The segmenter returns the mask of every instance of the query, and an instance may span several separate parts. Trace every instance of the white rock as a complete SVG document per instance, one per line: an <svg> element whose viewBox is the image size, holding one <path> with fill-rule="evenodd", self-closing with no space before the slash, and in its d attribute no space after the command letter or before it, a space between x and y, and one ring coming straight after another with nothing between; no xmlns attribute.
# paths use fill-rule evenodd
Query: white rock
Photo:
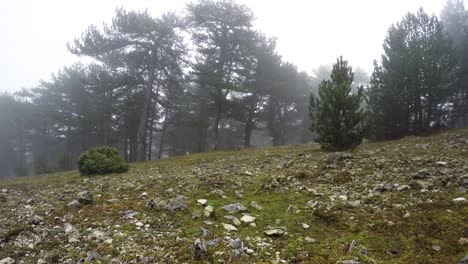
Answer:
<svg viewBox="0 0 468 264"><path fill-rule="evenodd" d="M311 226L305 223L302 223L302 228L305 229L309 229L310 227Z"/></svg>
<svg viewBox="0 0 468 264"><path fill-rule="evenodd" d="M230 224L227 224L223 223L224 230L225 229L228 231L238 231L238 229L234 226Z"/></svg>
<svg viewBox="0 0 468 264"><path fill-rule="evenodd" d="M70 223L65 223L64 226L64 230L66 234L69 234L74 231L74 229L73 225L69 224Z"/></svg>
<svg viewBox="0 0 468 264"><path fill-rule="evenodd" d="M315 239L310 237L306 237L304 240L306 241L304 242L310 243L314 243L317 241Z"/></svg>
<svg viewBox="0 0 468 264"><path fill-rule="evenodd" d="M0 264L11 264L15 263L15 260L9 257L8 257L6 258L5 258L1 260L0 259Z"/></svg>
<svg viewBox="0 0 468 264"><path fill-rule="evenodd" d="M340 200L347 201L348 199L349 198L345 195L341 195L338 197Z"/></svg>
<svg viewBox="0 0 468 264"><path fill-rule="evenodd" d="M452 201L456 203L467 203L468 201L466 198L462 197L459 197L452 200Z"/></svg>
<svg viewBox="0 0 468 264"><path fill-rule="evenodd" d="M255 251L252 249L248 248L246 251L246 253L250 255L254 253Z"/></svg>
<svg viewBox="0 0 468 264"><path fill-rule="evenodd" d="M251 223L255 221L257 219L254 217L249 215L245 215L243 216L242 216L240 220L245 223Z"/></svg>
<svg viewBox="0 0 468 264"><path fill-rule="evenodd" d="M207 199L199 199L198 198L197 203L203 206L205 206L207 203Z"/></svg>
<svg viewBox="0 0 468 264"><path fill-rule="evenodd" d="M143 227L144 225L142 222L138 221L134 224L138 227Z"/></svg>

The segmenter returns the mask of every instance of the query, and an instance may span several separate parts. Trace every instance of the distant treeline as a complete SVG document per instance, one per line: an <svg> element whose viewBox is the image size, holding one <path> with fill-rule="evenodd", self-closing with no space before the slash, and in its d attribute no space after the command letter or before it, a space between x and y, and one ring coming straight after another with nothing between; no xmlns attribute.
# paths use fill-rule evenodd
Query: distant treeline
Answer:
<svg viewBox="0 0 468 264"><path fill-rule="evenodd" d="M277 52L274 38L268 38L252 26L254 15L248 7L227 0L219 1L204 0L188 4L184 16L174 13L167 13L155 18L146 11L140 12L118 9L111 23L99 28L93 25L68 45L70 53L94 59L90 65L75 64L62 70L36 87L13 94L0 95L0 176L20 176L75 168L80 153L94 146L106 145L116 147L128 162L148 160L189 153L254 146L304 143L312 140L308 107L310 94L314 92L321 80L329 77L330 69L321 67L312 76L300 71L292 64L284 61ZM413 134L425 134L439 128L467 125L468 93L468 15L461 0L447 2L440 19L421 10L415 14L408 14L398 23L390 27L384 43L384 52L369 81L363 71L355 71L353 87L364 85L367 102L363 105L371 114L373 129L369 137L376 139L391 139Z"/></svg>

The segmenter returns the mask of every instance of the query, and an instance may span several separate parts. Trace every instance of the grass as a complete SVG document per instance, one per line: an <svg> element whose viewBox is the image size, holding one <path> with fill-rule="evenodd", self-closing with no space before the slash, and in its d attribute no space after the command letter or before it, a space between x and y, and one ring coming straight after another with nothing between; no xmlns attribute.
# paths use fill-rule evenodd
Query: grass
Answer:
<svg viewBox="0 0 468 264"><path fill-rule="evenodd" d="M369 143L361 146L345 159L337 159L313 145L259 148L230 151L211 152L177 157L156 161L131 164L129 173L87 177L80 176L77 171L0 181L0 187L14 193L0 208L0 213L5 221L0 222L0 232L3 238L0 259L8 256L34 263L39 259L63 260L69 258L77 261L93 250L97 252L102 263L115 259L122 262L139 261L142 255L164 262L193 262L193 254L190 249L192 242L201 235L200 226L211 231L206 240L218 238L222 241L216 246L209 247L209 262L228 261L232 250L222 240L226 236L242 239L246 247L255 249L255 254L233 259L239 263L258 263L275 261L278 257L292 263L334 263L340 260L357 258L363 263L457 263L468 251L468 247L457 244L460 237L468 237L468 210L466 205L454 204L451 199L466 195L457 191L457 179L468 173L468 146L458 142L458 138L468 138L468 130L457 130L428 137L410 137L396 141ZM248 213L256 218L256 227L241 225L238 232L226 233L221 223L233 223L223 217L228 214L221 209L223 205L240 202L247 207L251 201L257 202L264 210L249 209ZM422 169L428 169L432 176L429 190L378 191L379 184L408 184L412 175ZM146 191L150 200L160 201L180 194L186 196L187 210L180 212L169 212L162 209L147 209L146 200L139 195ZM27 217L18 224L18 208L22 208L29 197L36 197L35 212L46 216L42 226L31 226ZM71 246L61 228L54 228L56 218L65 219L67 215L73 217L66 221L73 224L81 236L79 247ZM65 206L83 189L93 191L95 202L78 210ZM18 238L37 235L46 230L51 234L31 248L17 246ZM208 204L215 207L215 214L210 218L192 218L193 213L204 209L195 202L201 198L208 199ZM140 212L135 219L149 225L148 229L137 227L133 221L122 221L120 211L133 210ZM284 226L289 234L278 238L269 238L262 232L272 226ZM94 230L100 230L113 240L111 244L91 238ZM356 248L348 254L349 245L353 240L357 242ZM317 208L306 207L309 200L317 201ZM349 206L348 201L361 200L358 207ZM304 237L313 237L317 242L307 244ZM369 251L367 256L358 253L363 246ZM297 212L287 212L289 205L297 208ZM204 220L212 220L215 225L205 225ZM448 162L447 166L436 165L438 161ZM307 223L311 228L303 229L301 223ZM119 200L113 203L106 202L113 197ZM441 251L434 251L433 246L441 246ZM349 198L345 202L339 195ZM262 242L270 245L261 248Z"/></svg>

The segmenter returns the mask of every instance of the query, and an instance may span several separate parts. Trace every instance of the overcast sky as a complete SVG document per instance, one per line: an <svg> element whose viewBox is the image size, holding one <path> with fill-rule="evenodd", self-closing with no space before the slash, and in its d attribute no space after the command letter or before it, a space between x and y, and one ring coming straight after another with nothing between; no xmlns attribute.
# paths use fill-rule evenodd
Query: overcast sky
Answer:
<svg viewBox="0 0 468 264"><path fill-rule="evenodd" d="M382 42L390 25L398 21L408 11L415 12L422 5L427 12L439 14L445 4L445 0L283 0L274 1L268 0L238 0L251 8L257 18L255 22L256 27L268 35L278 37L278 50L284 59L297 65L300 69L310 73L317 65L333 63L338 55L342 55L350 61L351 66L363 68L370 72L372 68L372 60L380 58ZM1 3L0 14L0 31L2 35L0 43L0 91L12 91L35 86L41 79L48 80L51 74L63 67L77 61L77 57L68 53L66 43L81 35L90 24L102 25L103 22L110 22L116 7L139 10L147 8L154 16L169 10L175 11L183 9L189 0L84 0L77 1L55 0L8 0Z"/></svg>

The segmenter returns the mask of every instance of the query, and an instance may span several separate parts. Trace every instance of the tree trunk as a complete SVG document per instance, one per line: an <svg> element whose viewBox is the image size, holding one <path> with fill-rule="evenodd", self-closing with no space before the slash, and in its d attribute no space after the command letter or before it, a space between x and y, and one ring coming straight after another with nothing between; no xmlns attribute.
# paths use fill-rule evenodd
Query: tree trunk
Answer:
<svg viewBox="0 0 468 264"><path fill-rule="evenodd" d="M146 133L148 118L149 106L151 99L152 92L154 79L155 78L154 71L154 65L150 62L148 69L148 77L147 86L144 93L144 99L140 117L138 129L137 134L137 161L144 161L146 158Z"/></svg>
<svg viewBox="0 0 468 264"><path fill-rule="evenodd" d="M160 141L158 155L158 159L161 159L164 147L164 142L166 133L167 121L168 111L166 107L165 111L163 124Z"/></svg>
<svg viewBox="0 0 468 264"><path fill-rule="evenodd" d="M257 95L255 92L252 96L251 102L249 107L248 116L245 128L244 137L244 147L248 149L251 145L251 138L252 132L254 128L254 124L255 108L257 101Z"/></svg>
<svg viewBox="0 0 468 264"><path fill-rule="evenodd" d="M222 104L219 99L218 100L216 103L216 114L214 122L214 128L213 126L214 132L214 137L215 143L214 150L219 150L220 148L219 129L219 125L221 118Z"/></svg>

